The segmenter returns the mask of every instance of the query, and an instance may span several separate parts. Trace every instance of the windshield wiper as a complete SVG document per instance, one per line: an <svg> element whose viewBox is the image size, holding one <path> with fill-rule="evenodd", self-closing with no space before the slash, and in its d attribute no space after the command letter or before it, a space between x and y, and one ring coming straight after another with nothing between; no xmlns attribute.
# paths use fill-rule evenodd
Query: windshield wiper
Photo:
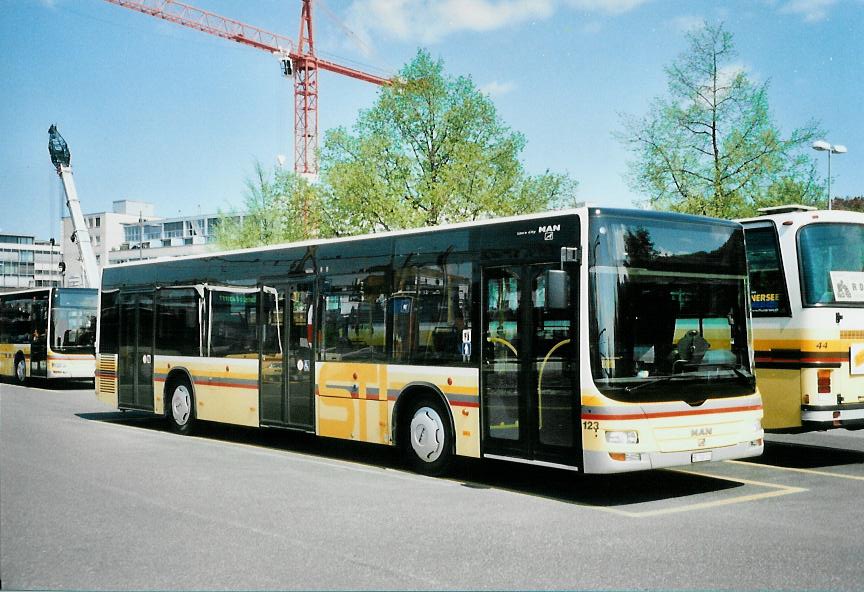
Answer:
<svg viewBox="0 0 864 592"><path fill-rule="evenodd" d="M750 384L752 380L752 375L749 375L742 371L738 365L726 363L716 364L710 363L705 364L699 364L698 367L710 366L732 371L736 376Z"/></svg>
<svg viewBox="0 0 864 592"><path fill-rule="evenodd" d="M633 392L648 386L656 385L656 384L669 381L674 378L685 378L685 376L672 374L674 375L669 375L658 377L652 380L641 383L636 385L632 385L624 388L624 391L627 393Z"/></svg>

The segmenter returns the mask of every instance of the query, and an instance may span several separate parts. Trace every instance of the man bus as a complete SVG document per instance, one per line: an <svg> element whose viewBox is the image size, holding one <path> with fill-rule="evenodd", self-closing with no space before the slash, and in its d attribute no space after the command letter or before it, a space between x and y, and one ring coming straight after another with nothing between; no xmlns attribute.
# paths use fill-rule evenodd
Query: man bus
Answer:
<svg viewBox="0 0 864 592"><path fill-rule="evenodd" d="M583 207L568 211L253 249L107 267L103 272L97 379L97 397L118 408L144 410L165 416L175 432L186 433L202 419L248 426L302 430L322 436L398 446L414 469L434 475L444 470L454 455L503 459L561 467L591 473L620 472L753 456L762 453L761 400L755 386L749 337L749 301L743 231L739 223L682 215Z"/></svg>
<svg viewBox="0 0 864 592"><path fill-rule="evenodd" d="M98 290L78 288L39 288L20 291L0 293L0 376L10 377L22 384L31 377L50 379L93 379L95 368L95 351Z"/></svg>

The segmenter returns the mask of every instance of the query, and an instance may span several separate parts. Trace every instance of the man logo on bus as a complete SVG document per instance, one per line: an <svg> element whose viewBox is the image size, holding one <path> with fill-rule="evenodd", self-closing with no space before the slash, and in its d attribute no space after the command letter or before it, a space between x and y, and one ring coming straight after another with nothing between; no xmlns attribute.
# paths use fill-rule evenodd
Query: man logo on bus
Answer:
<svg viewBox="0 0 864 592"><path fill-rule="evenodd" d="M697 428L691 429L691 437L697 437L708 436L712 435L713 428L709 427L704 427L702 428Z"/></svg>
<svg viewBox="0 0 864 592"><path fill-rule="evenodd" d="M555 224L553 225L541 225L537 228L539 233L544 234L544 240L554 240L554 232L560 231L560 224Z"/></svg>

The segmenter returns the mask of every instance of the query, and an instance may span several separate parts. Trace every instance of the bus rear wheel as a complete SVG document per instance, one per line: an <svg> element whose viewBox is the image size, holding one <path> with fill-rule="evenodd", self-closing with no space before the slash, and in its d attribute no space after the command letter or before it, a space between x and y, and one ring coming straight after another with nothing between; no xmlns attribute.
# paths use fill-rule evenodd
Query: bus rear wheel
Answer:
<svg viewBox="0 0 864 592"><path fill-rule="evenodd" d="M411 468L417 472L428 475L440 475L448 469L452 461L453 453L453 434L448 415L440 402L431 397L424 397L413 402L404 417L400 441L403 455Z"/></svg>
<svg viewBox="0 0 864 592"><path fill-rule="evenodd" d="M26 381L26 362L24 356L19 354L16 358L14 364L14 377L17 383L23 385Z"/></svg>
<svg viewBox="0 0 864 592"><path fill-rule="evenodd" d="M168 389L168 409L166 414L171 430L179 434L189 434L195 421L194 406L194 396L191 385L184 379L173 381Z"/></svg>

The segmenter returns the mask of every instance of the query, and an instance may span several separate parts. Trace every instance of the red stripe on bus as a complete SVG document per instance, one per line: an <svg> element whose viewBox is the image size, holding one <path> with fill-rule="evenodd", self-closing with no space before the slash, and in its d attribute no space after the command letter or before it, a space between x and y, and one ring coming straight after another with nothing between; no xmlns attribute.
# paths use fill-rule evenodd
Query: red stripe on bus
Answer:
<svg viewBox="0 0 864 592"><path fill-rule="evenodd" d="M247 384L227 383L211 381L210 382L204 381L200 381L198 385L205 386L230 387L235 388L258 389L258 385L257 382L253 384Z"/></svg>
<svg viewBox="0 0 864 592"><path fill-rule="evenodd" d="M243 384L219 382L203 380L199 380L195 383L199 386L205 386L228 387L235 388L254 389L258 389L258 383L250 384ZM154 377L154 382L165 382L165 378Z"/></svg>
<svg viewBox="0 0 864 592"><path fill-rule="evenodd" d="M806 357L794 358L772 357L756 357L755 360L758 363L784 363L788 364L803 363L844 363L848 361L848 356L842 357Z"/></svg>
<svg viewBox="0 0 864 592"><path fill-rule="evenodd" d="M683 411L630 414L602 415L604 414L582 414L582 420L619 420L642 419L677 417L723 413L732 413L737 412L762 410L762 405L751 405L749 406L744 406L715 409Z"/></svg>

